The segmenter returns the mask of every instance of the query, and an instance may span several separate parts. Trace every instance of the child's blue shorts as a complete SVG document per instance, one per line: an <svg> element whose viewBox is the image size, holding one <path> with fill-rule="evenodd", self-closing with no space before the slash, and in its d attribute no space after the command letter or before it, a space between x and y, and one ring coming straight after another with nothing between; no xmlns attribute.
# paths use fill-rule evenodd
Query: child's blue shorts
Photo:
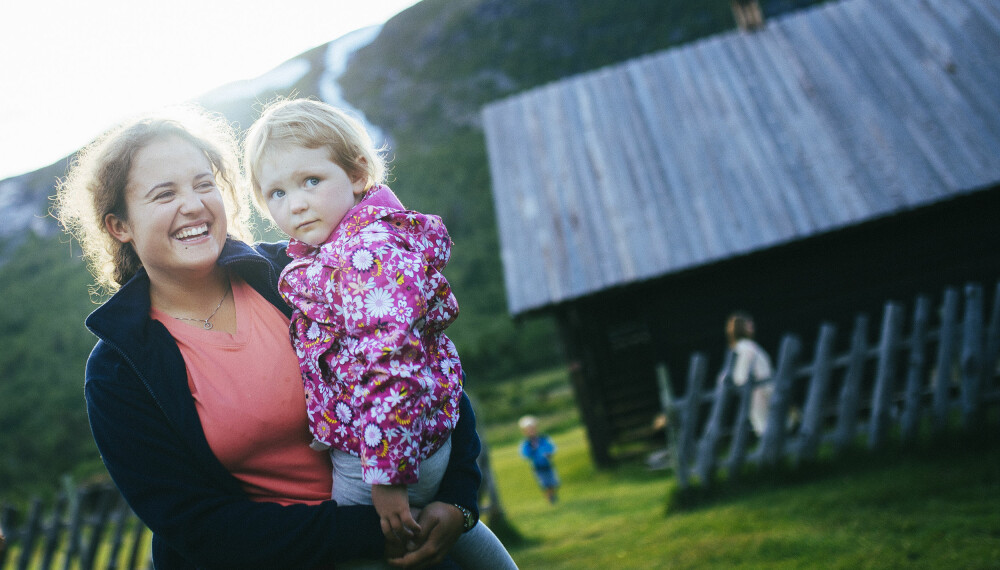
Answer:
<svg viewBox="0 0 1000 570"><path fill-rule="evenodd" d="M554 469L550 467L551 468L536 469L535 474L539 484L544 489L559 487L559 481Z"/></svg>

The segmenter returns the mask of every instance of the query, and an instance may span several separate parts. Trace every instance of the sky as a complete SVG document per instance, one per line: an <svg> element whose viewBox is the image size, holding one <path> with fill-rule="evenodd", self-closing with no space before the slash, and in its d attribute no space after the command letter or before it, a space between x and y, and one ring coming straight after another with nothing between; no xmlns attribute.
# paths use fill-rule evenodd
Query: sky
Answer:
<svg viewBox="0 0 1000 570"><path fill-rule="evenodd" d="M130 0L7 0L0 8L0 180L34 170L67 156L121 120L135 114L186 101L232 81L254 78L302 52L355 30L384 22L418 0Z"/></svg>

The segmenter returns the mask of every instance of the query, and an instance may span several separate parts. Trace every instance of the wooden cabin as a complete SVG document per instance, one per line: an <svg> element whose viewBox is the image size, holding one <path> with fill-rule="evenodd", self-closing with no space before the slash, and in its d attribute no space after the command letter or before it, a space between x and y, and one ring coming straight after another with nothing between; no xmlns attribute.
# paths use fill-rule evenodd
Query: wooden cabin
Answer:
<svg viewBox="0 0 1000 570"><path fill-rule="evenodd" d="M483 111L509 311L518 319L547 314L557 319L574 371L574 388L596 462L605 466L651 435L649 425L659 409L654 367L665 361L675 390L681 394L691 352L705 350L716 367L724 350L723 320L735 308L754 314L760 343L774 356L781 333L794 332L808 339L822 320L848 325L858 311L878 312L883 303L974 281L990 285L1000 276L1000 6L993 0L843 0L770 20L754 32L734 31L547 85L488 105Z"/></svg>

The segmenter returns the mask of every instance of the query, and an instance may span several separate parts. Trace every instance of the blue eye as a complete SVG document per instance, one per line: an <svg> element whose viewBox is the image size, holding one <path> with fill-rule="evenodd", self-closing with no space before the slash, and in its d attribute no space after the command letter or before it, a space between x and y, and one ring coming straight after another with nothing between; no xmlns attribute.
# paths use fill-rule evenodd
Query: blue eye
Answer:
<svg viewBox="0 0 1000 570"><path fill-rule="evenodd" d="M275 189L268 193L267 199L271 200L275 199L279 199L285 196L285 191L281 189Z"/></svg>
<svg viewBox="0 0 1000 570"><path fill-rule="evenodd" d="M305 182L307 186L317 186L320 182L319 178L315 177L308 177Z"/></svg>

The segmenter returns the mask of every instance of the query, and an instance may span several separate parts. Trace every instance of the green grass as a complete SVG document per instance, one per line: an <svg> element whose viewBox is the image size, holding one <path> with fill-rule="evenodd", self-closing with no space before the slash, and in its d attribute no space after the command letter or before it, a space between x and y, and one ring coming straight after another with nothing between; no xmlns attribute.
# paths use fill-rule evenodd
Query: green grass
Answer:
<svg viewBox="0 0 1000 570"><path fill-rule="evenodd" d="M504 510L520 540L507 545L521 569L782 568L913 568L953 569L1000 568L1000 444L995 420L978 440L953 439L923 444L909 449L890 447L877 456L861 452L796 470L751 474L692 499L680 500L670 471L649 472L640 461L608 470L594 469L584 431L572 404L566 372L554 370L492 386L490 394L473 393L482 432L489 442ZM546 503L526 462L519 456L516 418L525 413L536 414L557 445L556 464L563 482L558 504Z"/></svg>
<svg viewBox="0 0 1000 570"><path fill-rule="evenodd" d="M649 472L639 463L598 471L592 466L583 427L552 430L557 447L556 462L562 481L559 504L549 505L538 490L527 462L520 458L508 426L490 424L485 429L506 515L523 540L509 549L520 568L1000 568L1000 448L995 437L972 443L941 442L907 450L890 449L880 459L863 453L789 473L750 477L742 484L722 488L709 499L693 507L680 508L672 500L676 486L670 472ZM542 427L559 426L566 420L559 413L542 417ZM534 381L525 378L521 388L530 389Z"/></svg>

